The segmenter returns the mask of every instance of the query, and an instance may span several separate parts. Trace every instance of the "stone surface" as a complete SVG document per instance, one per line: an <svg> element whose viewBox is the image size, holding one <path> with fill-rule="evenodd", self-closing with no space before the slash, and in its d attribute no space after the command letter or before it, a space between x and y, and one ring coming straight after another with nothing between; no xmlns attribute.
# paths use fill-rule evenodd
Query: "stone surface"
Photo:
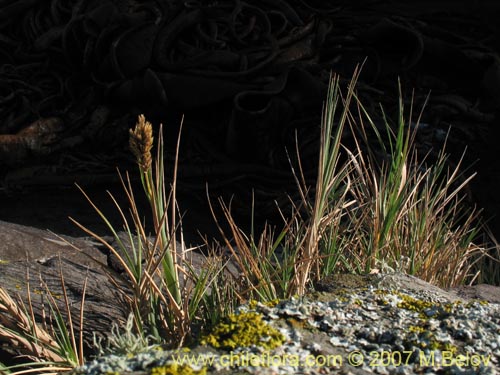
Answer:
<svg viewBox="0 0 500 375"><path fill-rule="evenodd" d="M107 276L108 272L121 272L114 259L93 239L82 237L61 236L46 230L0 221L0 285L13 294L17 294L26 302L28 282L35 315L41 316L47 287L62 305L63 301L61 285L61 274L64 278L68 299L74 316L78 316L81 305L83 284L87 280L85 306L85 322L84 335L90 344L93 333L108 333L112 322L124 318L124 313L116 302L120 297ZM355 276L349 275L334 275L318 283L317 289L327 293L333 293L338 290L349 291L368 285L386 289L404 289L436 296L451 301L458 300L486 300L492 303L500 303L500 287L481 285L454 288L446 291L436 287L414 277L400 274ZM205 258L202 254L192 252L194 267L201 270ZM233 264L232 271L236 272Z"/></svg>
<svg viewBox="0 0 500 375"><path fill-rule="evenodd" d="M94 240L67 236L60 236L46 230L0 221L0 286L8 290L12 296L18 295L26 304L28 285L31 292L31 299L35 315L41 317L44 304L48 308L45 296L47 288L60 304L61 310L65 316L63 295L61 284L61 276L63 277L73 317L79 317L84 281L87 280L84 308L85 316L84 336L91 342L94 333L106 334L110 331L112 322L127 318L117 302L120 297L108 276L109 273L119 274L123 271L117 264L116 259L106 254L105 249ZM190 252L194 269L202 269L205 256L195 252ZM113 240L109 237L105 239L112 244Z"/></svg>
<svg viewBox="0 0 500 375"><path fill-rule="evenodd" d="M92 266L95 262L102 263L106 263L106 256L96 247L96 243L89 239L59 235L47 230L43 230L27 226L1 221L0 222L0 261L7 262L29 261L43 263L60 255L62 257L84 265Z"/></svg>
<svg viewBox="0 0 500 375"><path fill-rule="evenodd" d="M26 302L28 282L31 293L35 314L40 316L43 304L43 296L46 289L41 280L54 295L59 296L58 300L62 302L61 275L64 277L68 298L73 309L74 316L78 316L84 282L87 278L87 283L85 307L86 315L89 322L87 326L89 330L102 331L108 330L111 322L118 318L119 314L110 302L117 297L106 275L107 257L96 245L89 240L56 235L50 232L38 229L0 221L0 285L6 289L12 294L17 294ZM92 332L88 331L88 337L92 337Z"/></svg>
<svg viewBox="0 0 500 375"><path fill-rule="evenodd" d="M73 375L105 375L111 372L138 375L165 373L188 373L188 369L179 364L190 362L194 369L204 368L200 374L237 374L273 375L296 373L313 375L322 374L442 374L497 374L500 367L500 339L498 335L500 328L500 304L486 303L482 301L456 302L457 296L403 275L378 274L367 276L337 275L334 282L329 283L329 291L315 292L302 298L293 298L275 303L241 305L237 310L243 317L241 326L238 319L231 319L207 341L218 348L201 344L188 351L147 350L135 355L111 355L101 357L74 371ZM282 341L267 350L263 349L274 339L259 330L252 330L248 325L249 316L259 317L254 324L261 326L262 322L283 334Z"/></svg>
<svg viewBox="0 0 500 375"><path fill-rule="evenodd" d="M491 285L483 284L468 286L464 286L453 288L450 291L455 294L460 298L465 299L472 299L485 300L494 303L500 303L500 287Z"/></svg>
<svg viewBox="0 0 500 375"><path fill-rule="evenodd" d="M331 275L319 281L315 286L318 291L327 292L343 291L371 285L381 288L388 289L396 289L404 288L410 291L432 293L442 298L452 301L459 299L466 301L475 300L483 300L492 303L500 303L500 287L496 286L483 284L470 286L463 286L451 288L444 290L417 278L413 276L401 274L387 274L385 275L368 275L364 276L352 275Z"/></svg>

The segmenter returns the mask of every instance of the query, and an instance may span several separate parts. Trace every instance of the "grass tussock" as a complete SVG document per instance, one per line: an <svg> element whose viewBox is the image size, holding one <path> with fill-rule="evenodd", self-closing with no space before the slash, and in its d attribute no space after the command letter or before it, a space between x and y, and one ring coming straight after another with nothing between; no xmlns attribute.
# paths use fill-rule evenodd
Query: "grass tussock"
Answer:
<svg viewBox="0 0 500 375"><path fill-rule="evenodd" d="M63 296L64 314L54 296L42 279L41 283L44 291L42 296L46 299L50 314L42 311L43 316L48 315L48 319L44 319L41 323L36 321L32 303L29 282L27 284L27 304L19 297L14 299L5 288L0 287L0 342L5 342L18 351L23 359L23 364L15 365L8 368L0 363L0 368L3 372L15 375L29 373L38 373L51 374L70 370L84 364L83 347L83 316L85 299L86 279L84 283L79 317L77 326L73 320L70 304L66 291L63 274L60 270L60 279ZM75 327L79 328L80 334L76 336Z"/></svg>
<svg viewBox="0 0 500 375"><path fill-rule="evenodd" d="M427 162L428 155L416 155L415 138L420 118L412 123L412 107L407 115L401 97L398 118L390 120L380 109L383 124L377 124L358 99L355 88L359 71L355 71L353 78L344 94L341 90L338 77L332 78L322 120L317 183L312 187L305 184L300 163L294 172L301 198L301 202L294 202L294 211L290 218L284 218L283 230L277 232L268 226L258 235L243 233L225 204L220 202L230 230L227 234L219 227L226 241L226 246L241 269L247 284L238 291L243 301L253 298L270 300L304 294L319 279L334 272L364 273L381 272L401 272L416 276L438 286L447 287L470 283L479 276L476 265L486 254L485 246L475 243L481 230L478 210L463 203L466 197L464 188L475 175L463 176L461 161L451 168L444 150L440 151L435 161ZM342 144L342 135L350 131L355 142L348 147Z"/></svg>
<svg viewBox="0 0 500 375"><path fill-rule="evenodd" d="M384 114L386 139L379 134L375 123L359 102L357 102L358 114L356 122L351 116L350 125L354 132L356 127L362 131L366 142L365 126L375 131L381 147L390 158L381 162L362 152L359 143L354 151L346 150L353 168L352 179L356 182L351 185L350 194L355 200L357 209L349 211L349 246L346 253L358 272L370 272L375 269L379 269L402 272L416 276L433 284L444 287L454 286L473 281L477 275L472 273L474 264L486 251L485 247L476 243L480 229L479 222L480 211L464 203L466 196L464 188L475 175L466 176L462 174L461 159L452 169L443 149L433 162L427 162L426 154L419 161L414 142L420 119L411 128L412 111L410 107L408 120L405 120L403 103L400 99L399 114L394 132Z"/></svg>
<svg viewBox="0 0 500 375"><path fill-rule="evenodd" d="M292 167L300 199L292 203L292 215L282 215L283 225L278 229L267 224L260 233L244 233L231 214L231 205L219 200L224 218L213 216L223 236L223 245L229 251L230 259L222 257L221 246L216 246L201 268L194 265L191 258L192 249L185 246L176 198L177 162L170 185L166 181L164 165L162 130L160 125L154 156L153 126L141 115L130 133L130 147L136 159L143 189L150 206L151 227L146 227L143 213L139 212L129 175L119 176L129 205L126 210L110 195L122 220L122 227L116 228L83 190L83 194L107 226L117 245L113 246L102 237L76 222L79 227L103 244L118 260L124 270L123 274L109 273L110 280L121 295L120 308L125 311L122 324L114 326L106 343L95 340L96 350L102 353L119 352L140 352L156 345L172 347L182 346L232 313L237 303L255 299L264 302L306 293L318 279L335 272L363 273L397 271L417 276L439 286L452 286L472 281L478 276L477 265L486 252L485 247L474 243L481 228L478 224L479 211L464 204L464 188L473 176L462 176L460 163L451 169L443 150L432 163L415 151L415 133L419 120L412 128L412 107L406 119L402 97L399 104L399 117L388 119L381 108L382 124L376 122L365 109L355 93L359 73L357 69L345 92L341 89L339 77L332 77L322 115L317 179L314 186L307 185L298 154L298 164ZM33 310L0 289L0 338L17 348L31 359L39 358L43 370L27 363L28 371L57 372L83 364L83 352L77 347L71 319L66 326L59 310L52 309L56 323L50 331L35 323ZM348 145L342 143L342 135L350 131L355 142ZM221 219L228 222L229 232L222 230ZM372 148L374 138L383 157ZM121 240L119 228L127 234L127 241ZM83 302L79 325L84 325ZM180 134L176 150L178 159Z"/></svg>
<svg viewBox="0 0 500 375"><path fill-rule="evenodd" d="M143 189L150 204L152 217L152 236L148 236L143 217L137 208L134 192L128 174L124 180L120 175L125 194L128 200L131 220L127 217L114 197L110 195L123 220L123 224L131 249L121 240L118 231L85 193L87 199L107 225L119 246L115 248L101 237L77 223L82 229L102 243L110 252L116 256L125 271L125 278L109 273L111 280L123 297L128 311L132 315L136 332L152 339L156 342L173 346L181 346L191 338L191 330L201 303L218 270L213 267L207 267L200 271L194 270L190 263L189 254L193 249L186 247L179 226L176 196L176 185L177 165L175 165L172 185L167 186L164 167L162 130L160 126L157 154L154 158L151 154L153 143L153 134L152 125L141 115L135 128L130 131L130 145L138 164Z"/></svg>

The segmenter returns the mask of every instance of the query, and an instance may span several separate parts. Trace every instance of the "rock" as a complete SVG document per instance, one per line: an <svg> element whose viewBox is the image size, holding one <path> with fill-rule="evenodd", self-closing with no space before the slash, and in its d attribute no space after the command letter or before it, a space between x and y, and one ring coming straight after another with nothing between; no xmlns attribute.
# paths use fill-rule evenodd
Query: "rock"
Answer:
<svg viewBox="0 0 500 375"><path fill-rule="evenodd" d="M61 284L61 275L63 279L74 322L79 315L85 280L87 281L84 308L85 323L84 328L84 336L90 345L94 333L104 335L110 332L112 322L125 321L127 317L124 310L121 296L110 280L109 273L119 275L123 273L123 269L115 257L97 241L89 238L79 238L58 235L51 232L26 226L0 221L0 285L13 296L18 296L27 304L27 286L31 292L31 300L35 316L40 320L43 315L43 308L48 309L45 295L48 289L60 305L61 312L65 315L64 296ZM188 256L195 270L203 270L206 257L198 252L190 251ZM127 244L125 233L119 233L120 238ZM113 246L115 240L111 237L104 238ZM50 315L50 311L46 311L44 315ZM234 264L230 268L234 270Z"/></svg>
<svg viewBox="0 0 500 375"><path fill-rule="evenodd" d="M27 286L29 285L35 315L40 317L42 313L45 292L48 288L57 301L62 303L61 275L63 276L69 302L74 316L78 316L82 297L82 292L85 279L87 279L86 298L84 308L87 321L85 336L91 338L93 331L108 332L111 322L121 317L120 313L112 302L118 297L106 274L107 264L106 255L101 252L93 242L87 239L80 239L57 235L47 231L0 221L0 285L9 291L11 295L19 295L23 301L27 302Z"/></svg>
<svg viewBox="0 0 500 375"><path fill-rule="evenodd" d="M355 275L347 274L335 274L326 277L315 284L316 290L322 292L334 292L350 290L370 285L384 289L392 289L397 290L403 288L411 291L429 293L449 301L462 300L466 301L475 300L484 300L493 303L500 303L500 287L485 284L469 286L463 286L451 288L445 290L421 280L416 277L399 273L385 274Z"/></svg>
<svg viewBox="0 0 500 375"><path fill-rule="evenodd" d="M94 333L105 335L109 333L112 323L126 318L126 314L119 302L120 296L108 277L109 273L120 274L123 270L117 266L116 260L95 241L89 238L78 238L67 236L60 236L51 232L11 223L0 221L0 285L14 295L18 295L26 304L28 284L35 315L39 320L43 315L43 307L47 308L46 293L48 289L60 305L62 311L65 315L63 291L61 287L61 274L64 280L68 300L74 317L79 316L85 280L87 280L84 309L85 315L84 336L89 346ZM449 301L462 300L486 300L492 303L500 303L500 287L481 285L444 290L411 276L399 274L378 274L365 276L347 275L332 275L315 284L318 292L309 297L322 301L322 294L332 295L361 290L370 285L380 289L395 290L402 289ZM203 269L205 256L196 252L190 252L194 269ZM237 267L233 264L229 264L232 273L237 273ZM320 338L313 335L310 342L319 342ZM303 334L307 342L308 333L306 330ZM358 373L363 373L362 369L357 369ZM322 354L333 354L327 351ZM110 237L109 242L114 243Z"/></svg>
<svg viewBox="0 0 500 375"><path fill-rule="evenodd" d="M456 294L459 298L469 300L471 299L484 300L494 303L500 304L500 287L491 285L483 284L468 286L462 286L450 289L450 292Z"/></svg>
<svg viewBox="0 0 500 375"><path fill-rule="evenodd" d="M0 262L4 262L33 261L43 263L60 255L64 258L69 258L81 264L90 266L95 265L95 262L102 263L106 263L106 257L95 245L97 243L89 239L57 235L57 234L27 226L1 221L0 222Z"/></svg>
<svg viewBox="0 0 500 375"><path fill-rule="evenodd" d="M148 350L136 355L113 355L101 357L72 372L72 375L98 375L112 372L139 375L166 373L187 373L212 375L249 373L259 375L298 373L305 374L396 374L447 373L453 366L460 367L460 373L496 374L500 368L500 354L498 340L500 304L477 302L466 303L452 302L457 296L403 275L371 275L354 282L355 277L347 276L349 288L343 288L342 282L336 283L339 287L305 296L268 304L246 304L237 309L244 324L239 325L240 320L233 318L212 331L209 339L190 349L177 351ZM267 325L266 329L248 329L248 319L255 318L255 325ZM276 329L283 335L278 345L267 346L275 337ZM229 342L233 346L219 347L218 342ZM190 363L193 368L187 368L186 363Z"/></svg>

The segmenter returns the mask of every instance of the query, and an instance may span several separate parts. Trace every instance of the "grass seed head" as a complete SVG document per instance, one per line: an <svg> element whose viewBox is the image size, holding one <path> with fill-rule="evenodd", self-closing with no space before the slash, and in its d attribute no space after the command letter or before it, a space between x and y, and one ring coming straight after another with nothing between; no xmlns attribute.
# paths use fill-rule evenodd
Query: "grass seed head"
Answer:
<svg viewBox="0 0 500 375"><path fill-rule="evenodd" d="M130 134L129 143L131 149L140 167L143 171L147 171L151 168L152 162L151 150L153 146L153 134L152 125L150 122L146 121L145 116L141 114L138 118L138 121L134 129L129 130Z"/></svg>

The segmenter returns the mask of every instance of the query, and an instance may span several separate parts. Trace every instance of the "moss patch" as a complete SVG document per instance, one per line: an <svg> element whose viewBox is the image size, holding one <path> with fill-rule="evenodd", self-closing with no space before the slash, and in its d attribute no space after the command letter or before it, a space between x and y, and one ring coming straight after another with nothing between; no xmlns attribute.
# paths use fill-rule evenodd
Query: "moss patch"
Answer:
<svg viewBox="0 0 500 375"><path fill-rule="evenodd" d="M422 312L433 307L435 304L429 301L420 300L403 293L394 293L397 295L403 300L397 304L397 307L402 308L407 310L421 313Z"/></svg>
<svg viewBox="0 0 500 375"><path fill-rule="evenodd" d="M189 366L185 365L179 365L174 363L163 366L154 367L151 371L150 375L178 375L182 374L189 375L205 375L207 369L203 368L199 370L195 370Z"/></svg>
<svg viewBox="0 0 500 375"><path fill-rule="evenodd" d="M248 306L252 310L257 308L260 303L265 306L268 307L274 307L278 305L280 301L279 299L275 299L268 301L264 302L260 302L257 300L253 299L249 301Z"/></svg>
<svg viewBox="0 0 500 375"><path fill-rule="evenodd" d="M248 347L253 345L262 347L266 349L273 349L282 345L285 340L284 336L276 329L267 324L259 313L252 312L237 314L232 314L227 317L225 321L216 326L212 333L206 336L201 342L204 345L210 345L215 348L231 350L241 347Z"/></svg>

